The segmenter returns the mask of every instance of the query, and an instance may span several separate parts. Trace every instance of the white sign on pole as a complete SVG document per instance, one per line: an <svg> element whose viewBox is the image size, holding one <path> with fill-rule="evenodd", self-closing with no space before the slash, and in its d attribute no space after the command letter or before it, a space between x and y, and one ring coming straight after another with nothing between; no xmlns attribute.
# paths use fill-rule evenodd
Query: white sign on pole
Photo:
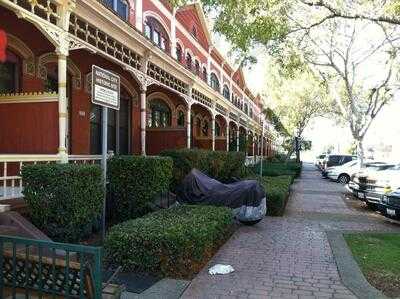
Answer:
<svg viewBox="0 0 400 299"><path fill-rule="evenodd" d="M92 68L92 102L101 106L117 110L119 110L120 104L120 77L109 71L101 68L97 66L93 65Z"/></svg>
<svg viewBox="0 0 400 299"><path fill-rule="evenodd" d="M102 235L104 241L106 226L105 224L106 210L107 176L107 138L108 116L108 108L119 110L120 104L120 77L109 71L94 65L92 65L92 103L102 106L102 159L101 163L103 172L103 180L104 196L103 203L102 226Z"/></svg>

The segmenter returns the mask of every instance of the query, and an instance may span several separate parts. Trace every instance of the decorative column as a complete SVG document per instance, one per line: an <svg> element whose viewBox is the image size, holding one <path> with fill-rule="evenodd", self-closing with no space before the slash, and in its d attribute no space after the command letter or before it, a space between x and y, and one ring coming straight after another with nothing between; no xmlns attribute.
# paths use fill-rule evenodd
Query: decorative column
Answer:
<svg viewBox="0 0 400 299"><path fill-rule="evenodd" d="M140 118L141 136L141 154L142 156L146 156L146 94L147 88L146 86L142 86L141 90L140 99L141 99L140 104L141 113L140 114Z"/></svg>
<svg viewBox="0 0 400 299"><path fill-rule="evenodd" d="M191 105L193 104L189 103L188 102L188 107L187 114L186 119L187 117L187 148L190 149L191 147Z"/></svg>
<svg viewBox="0 0 400 299"><path fill-rule="evenodd" d="M253 133L252 142L252 155L254 158L255 154L255 137Z"/></svg>
<svg viewBox="0 0 400 299"><path fill-rule="evenodd" d="M216 122L215 118L215 114L213 112L212 117L212 151L215 151L215 120Z"/></svg>
<svg viewBox="0 0 400 299"><path fill-rule="evenodd" d="M237 151L238 153L240 149L239 146L240 132L239 126L236 132L236 143Z"/></svg>
<svg viewBox="0 0 400 299"><path fill-rule="evenodd" d="M226 151L229 152L230 139L229 124L229 119L226 119Z"/></svg>
<svg viewBox="0 0 400 299"><path fill-rule="evenodd" d="M58 101L59 123L59 142L58 153L60 157L62 163L68 163L67 140L67 121L68 117L67 110L67 92L66 88L67 84L67 61L68 49L62 49L57 49L58 63Z"/></svg>
<svg viewBox="0 0 400 299"><path fill-rule="evenodd" d="M138 31L143 32L143 0L135 0L135 26Z"/></svg>

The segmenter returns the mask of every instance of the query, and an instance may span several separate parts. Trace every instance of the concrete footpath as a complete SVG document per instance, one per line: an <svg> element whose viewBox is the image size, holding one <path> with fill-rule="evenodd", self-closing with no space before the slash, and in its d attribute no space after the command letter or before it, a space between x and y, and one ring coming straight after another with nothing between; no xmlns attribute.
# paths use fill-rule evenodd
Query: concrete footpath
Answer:
<svg viewBox="0 0 400 299"><path fill-rule="evenodd" d="M353 293L343 285L328 240L326 231L346 230L385 231L400 231L399 226L375 217L370 216L362 211L351 208L344 200L344 188L339 184L322 179L320 174L312 164L305 164L301 176L293 186L286 213L284 217L267 217L261 222L255 226L251 227L242 226L221 249L212 260L191 283L181 298L318 298L356 298ZM208 268L216 263L231 264L236 271L232 274L221 276L210 276L207 272Z"/></svg>

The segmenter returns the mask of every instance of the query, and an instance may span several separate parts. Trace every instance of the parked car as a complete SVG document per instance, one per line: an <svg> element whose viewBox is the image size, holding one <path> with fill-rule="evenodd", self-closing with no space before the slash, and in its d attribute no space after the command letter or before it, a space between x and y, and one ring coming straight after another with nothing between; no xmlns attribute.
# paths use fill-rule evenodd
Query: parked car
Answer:
<svg viewBox="0 0 400 299"><path fill-rule="evenodd" d="M361 168L361 164L358 160L354 160L340 166L330 167L326 170L327 176L329 178L338 182L342 184L347 184L350 182L351 178L354 174L359 172L363 169L365 169L377 167L382 166L387 164L383 162L374 162L376 161L365 162Z"/></svg>
<svg viewBox="0 0 400 299"><path fill-rule="evenodd" d="M322 154L316 157L314 165L318 168L321 169L323 162L326 156L326 154Z"/></svg>
<svg viewBox="0 0 400 299"><path fill-rule="evenodd" d="M357 156L349 155L337 155L339 154L332 155L330 154L325 156L322 166L322 173L323 177L326 177L327 173L327 169L330 167L338 166L343 165L353 160L357 160Z"/></svg>
<svg viewBox="0 0 400 299"><path fill-rule="evenodd" d="M365 174L367 175L359 176L358 179L358 186L357 197L362 200L366 202L369 206L374 207L378 207L384 195L400 188L400 164L398 165L389 167L383 170L382 167L375 171L370 171Z"/></svg>
<svg viewBox="0 0 400 299"><path fill-rule="evenodd" d="M384 195L383 196L381 201L378 205L378 208L381 213L386 217L390 218L399 219L400 217L400 189L397 189L396 191L388 193Z"/></svg>

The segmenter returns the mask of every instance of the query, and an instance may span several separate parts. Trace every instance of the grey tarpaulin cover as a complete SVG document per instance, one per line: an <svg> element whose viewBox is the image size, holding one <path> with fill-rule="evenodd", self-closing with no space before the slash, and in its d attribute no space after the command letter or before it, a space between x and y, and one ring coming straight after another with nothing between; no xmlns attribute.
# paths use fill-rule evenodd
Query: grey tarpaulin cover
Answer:
<svg viewBox="0 0 400 299"><path fill-rule="evenodd" d="M266 195L262 186L256 180L249 180L241 181L229 184L224 184L216 180L209 177L197 169L193 169L184 179L177 191L177 198L179 202L190 204L200 204L231 207L234 211L235 217L239 220L244 222L249 221L256 221L262 219L266 213Z"/></svg>

